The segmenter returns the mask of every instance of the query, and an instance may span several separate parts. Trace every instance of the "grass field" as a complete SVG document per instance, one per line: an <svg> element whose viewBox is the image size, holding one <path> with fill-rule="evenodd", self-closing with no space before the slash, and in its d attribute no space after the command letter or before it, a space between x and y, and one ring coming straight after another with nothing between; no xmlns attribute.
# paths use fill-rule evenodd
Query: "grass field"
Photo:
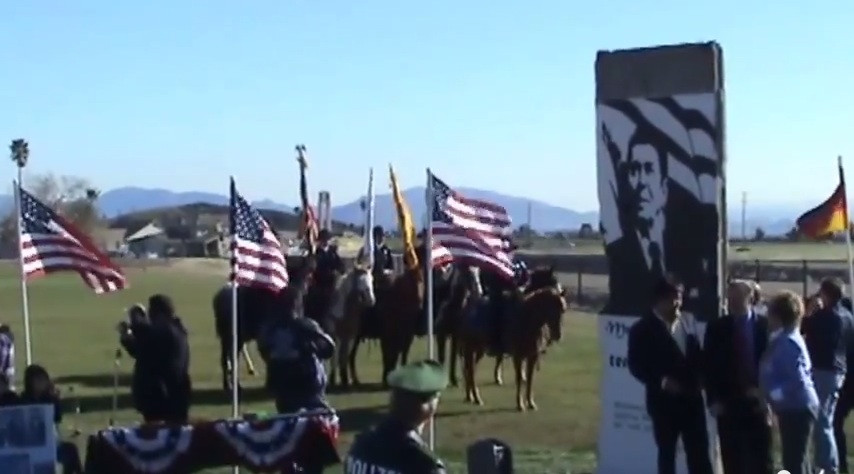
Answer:
<svg viewBox="0 0 854 474"><path fill-rule="evenodd" d="M191 334L192 359L191 368L195 394L192 418L227 418L231 413L229 397L221 391L215 338L210 309L210 295L224 280L223 262L179 261L168 267L129 268L132 289L104 296L93 296L75 275L55 275L30 284L30 299L34 360L48 368L70 405L80 402L81 415L68 415L61 430L67 436L75 427L88 434L108 425L112 395L113 354L118 344L114 328L128 305L143 301L154 292L169 293ZM479 408L464 403L462 389L451 388L443 395L437 425L437 449L449 464L449 472L466 472L462 462L466 445L481 437L496 437L512 444L518 473L591 473L595 466L595 447L598 427L600 362L594 316L573 311L567 315L563 342L551 349L537 374L538 412L516 413L513 384L499 387L491 383L491 363L482 364L479 374L485 405ZM380 419L388 396L374 384L359 393L330 395L331 402L339 412L342 426L341 453L345 452L355 433ZM20 307L20 290L15 270L9 265L0 266L0 298L6 303L0 321L10 324L18 337L19 374L23 373L24 349ZM139 419L130 407L129 380L132 360L121 359L120 409L116 417L119 424L131 425ZM261 389L262 374L253 379L244 378L246 389L244 411L274 411L273 403ZM364 346L359 361L360 376L365 384L380 380L379 350L375 345ZM426 344L422 341L416 344L413 357L426 356ZM504 380L512 381L512 373L508 363ZM83 436L76 439L83 451ZM232 472L225 468L208 472ZM329 472L341 472L338 466Z"/></svg>
<svg viewBox="0 0 854 474"><path fill-rule="evenodd" d="M212 293L223 281L224 273L218 272L219 265L185 262L167 268L129 269L132 288L118 293L99 296L92 295L76 275L56 275L31 283L29 291L34 361L47 367L69 403L79 400L81 415L68 415L61 430L66 435L76 427L88 434L108 425L112 395L113 354L118 343L114 328L126 307L158 291L170 294L191 334L192 358L191 368L196 400L190 416L198 418L224 418L231 414L228 396L221 392L210 300ZM592 471L598 408L599 363L593 318L579 313L568 316L566 339L549 354L539 373L538 412L520 414L515 411L513 387L490 384L491 364L484 364L480 371L485 407L476 407L463 403L462 389L451 389L443 396L437 427L438 451L449 463L450 472L465 472L461 462L466 445L481 437L496 437L510 442L516 449L517 473L567 472L571 464L573 473ZM342 425L342 453L346 450L354 434L377 420L384 409L388 395L375 385L359 393L330 395L331 403L338 409ZM10 324L17 335L19 374L22 374L25 356L20 311L20 290L15 270L6 264L0 268L0 298L5 302L2 322ZM121 366L120 410L116 417L119 424L132 424L139 419L130 407L129 380L132 361L124 357ZM245 411L274 411L273 403L259 387L263 377L243 381L247 387ZM360 375L364 384L380 380L379 347L366 345L360 358ZM426 356L426 345L419 341L414 356ZM508 363L505 380L513 380ZM79 437L79 446L84 450L84 437Z"/></svg>

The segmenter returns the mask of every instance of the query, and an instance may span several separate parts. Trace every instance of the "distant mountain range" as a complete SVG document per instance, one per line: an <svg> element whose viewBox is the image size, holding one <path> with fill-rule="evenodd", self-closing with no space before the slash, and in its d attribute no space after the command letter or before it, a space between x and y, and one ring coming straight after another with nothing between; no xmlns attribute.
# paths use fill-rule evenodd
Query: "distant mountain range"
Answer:
<svg viewBox="0 0 854 474"><path fill-rule="evenodd" d="M581 212L522 197L507 195L492 191L470 188L458 188L457 190L469 197L491 201L504 206L510 214L516 226L527 223L530 204L531 226L538 231L577 230L584 222L598 227L598 212ZM103 192L99 198L99 206L105 217L112 218L122 214L156 208L177 206L201 202L222 205L228 205L228 196L213 193L192 191L180 192L163 189L123 187ZM752 237L757 227L761 228L769 235L783 235L791 229L798 214L809 208L810 203L804 205L756 206L748 209L749 214L744 226L748 237ZM377 194L376 199L376 223L391 229L398 224L391 194ZM332 207L333 219L347 223L362 224L364 220L360 198L352 202ZM405 190L403 194L411 208L418 228L425 217L425 187L416 187ZM741 209L732 209L728 212L730 233L733 238L741 236ZM294 205L280 203L267 199L253 202L257 208L293 212ZM0 195L0 211L7 212L12 208L13 198L8 195Z"/></svg>

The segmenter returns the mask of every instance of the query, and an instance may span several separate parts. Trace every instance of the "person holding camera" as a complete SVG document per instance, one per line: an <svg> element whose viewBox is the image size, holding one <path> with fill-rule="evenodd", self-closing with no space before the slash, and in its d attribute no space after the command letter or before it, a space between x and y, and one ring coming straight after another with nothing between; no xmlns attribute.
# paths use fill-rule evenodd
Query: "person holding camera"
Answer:
<svg viewBox="0 0 854 474"><path fill-rule="evenodd" d="M282 413L293 413L303 409L320 409L329 408L325 395L328 378L322 362L332 357L335 349L334 340L311 318L297 317L291 311L281 316L269 318L263 325L258 341L258 349L267 364L267 374L266 387L275 398L277 412Z"/></svg>
<svg viewBox="0 0 854 474"><path fill-rule="evenodd" d="M123 321L119 326L121 344L135 360L132 389L134 405L146 422L161 421L177 424L187 423L191 398L191 382L189 374L189 347L186 330L181 321L176 315L170 297L159 294L150 297L147 318L141 305L134 306L128 311L129 321Z"/></svg>

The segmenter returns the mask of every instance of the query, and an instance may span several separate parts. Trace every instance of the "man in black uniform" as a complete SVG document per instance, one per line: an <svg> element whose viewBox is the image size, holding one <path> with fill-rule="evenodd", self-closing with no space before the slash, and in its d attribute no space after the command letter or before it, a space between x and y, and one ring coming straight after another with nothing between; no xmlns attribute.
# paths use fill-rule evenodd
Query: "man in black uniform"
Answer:
<svg viewBox="0 0 854 474"><path fill-rule="evenodd" d="M421 433L426 423L436 412L440 392L447 387L447 377L441 365L437 361L427 360L400 367L388 375L388 384L392 387L390 412L380 424L357 436L344 463L344 474L359 474L371 472L382 472L386 474L447 474L444 466L421 438Z"/></svg>
<svg viewBox="0 0 854 474"><path fill-rule="evenodd" d="M377 225L372 230L374 242L374 261L373 270L375 275L381 273L385 270L394 270L394 263L391 251L385 243L384 240L384 227ZM358 260L362 260L364 256L364 247L359 251Z"/></svg>
<svg viewBox="0 0 854 474"><path fill-rule="evenodd" d="M333 272L344 273L344 264L338 253L337 246L330 244L330 233L328 229L321 229L318 234L318 242L316 252L316 260L317 264L316 271L322 274L332 274Z"/></svg>

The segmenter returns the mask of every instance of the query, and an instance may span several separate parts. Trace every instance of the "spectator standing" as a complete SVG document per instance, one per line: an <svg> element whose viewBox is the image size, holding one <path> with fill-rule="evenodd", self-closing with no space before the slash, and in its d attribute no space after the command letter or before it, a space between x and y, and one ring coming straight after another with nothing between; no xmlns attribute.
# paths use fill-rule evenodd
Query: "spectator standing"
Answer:
<svg viewBox="0 0 854 474"><path fill-rule="evenodd" d="M843 286L839 278L824 279L820 285L819 295L823 308L817 310L803 323L803 331L813 368L812 375L819 401L819 408L813 433L814 447L813 451L815 468L832 474L838 472L840 463L833 427L834 413L847 370L847 354L854 338L854 320L849 310L842 304Z"/></svg>
<svg viewBox="0 0 854 474"><path fill-rule="evenodd" d="M137 317L134 320L133 313L139 309L131 308L133 322L120 325L122 345L135 360L132 392L136 409L141 413L145 421L164 421L177 424L185 424L188 418L192 387L189 372L189 364L190 354L186 331L180 319L176 316L171 299L164 295L158 294L149 298L148 321Z"/></svg>
<svg viewBox="0 0 854 474"><path fill-rule="evenodd" d="M297 317L291 312L286 312L278 317L271 318L264 322L258 341L258 348L267 365L267 374L266 387L275 399L276 406L278 413L293 413L303 409L319 409L328 408L325 393L328 379L322 362L332 357L336 346L331 338L313 319Z"/></svg>
<svg viewBox="0 0 854 474"><path fill-rule="evenodd" d="M793 474L810 474L810 465L807 455L809 436L819 408L819 400L811 375L812 365L805 341L800 332L800 325L805 310L801 297L790 291L786 291L770 299L768 307L769 328L773 330L767 348L760 365L760 384L777 418L781 443L783 468Z"/></svg>
<svg viewBox="0 0 854 474"><path fill-rule="evenodd" d="M657 460L657 473L662 474L675 474L676 447L678 439L682 437L689 474L709 474L713 472L709 455L708 442L704 404L700 385L702 356L696 335L688 333L686 321L680 321L683 287L667 278L661 278L655 284L652 297L653 307L630 329L628 343L628 365L630 373L645 386L645 400L647 412L652 422L652 430L658 451Z"/></svg>
<svg viewBox="0 0 854 474"><path fill-rule="evenodd" d="M768 329L767 318L757 315L751 296L753 289L751 282L743 280L734 280L729 284L727 296L727 314L710 322L707 327L703 346L705 359L705 385L709 412L716 418L717 422L723 468L727 474L773 474L774 470L771 448L772 439L768 409L758 385L759 361L766 348Z"/></svg>

